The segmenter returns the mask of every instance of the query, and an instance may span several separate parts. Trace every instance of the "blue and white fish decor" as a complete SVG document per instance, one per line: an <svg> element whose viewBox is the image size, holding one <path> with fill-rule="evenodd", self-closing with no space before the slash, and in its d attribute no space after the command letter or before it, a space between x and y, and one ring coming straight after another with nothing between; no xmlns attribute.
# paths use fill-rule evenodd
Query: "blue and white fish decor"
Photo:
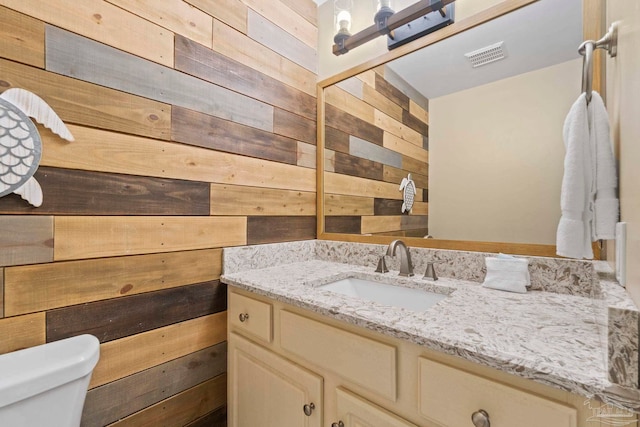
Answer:
<svg viewBox="0 0 640 427"><path fill-rule="evenodd" d="M0 94L0 198L11 193L16 193L29 203L35 207L41 206L43 199L42 188L33 176L39 165L42 152L42 143L38 130L29 117L31 117L65 140L74 141L73 136L63 122L45 101L31 92L13 87Z"/></svg>
<svg viewBox="0 0 640 427"><path fill-rule="evenodd" d="M401 213L410 212L414 203L415 197L417 193L416 189L415 184L411 177L410 172L407 177L402 179L399 190L400 191L404 190L403 195L403 203L401 209Z"/></svg>

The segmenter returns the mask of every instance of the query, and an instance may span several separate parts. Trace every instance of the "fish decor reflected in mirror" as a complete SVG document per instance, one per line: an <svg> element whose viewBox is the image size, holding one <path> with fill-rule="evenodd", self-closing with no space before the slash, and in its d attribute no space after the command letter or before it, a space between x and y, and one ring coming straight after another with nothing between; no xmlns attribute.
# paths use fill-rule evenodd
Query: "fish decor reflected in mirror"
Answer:
<svg viewBox="0 0 640 427"><path fill-rule="evenodd" d="M74 140L72 134L62 121L46 102L36 95L23 89L11 88L0 94L0 197L13 193L17 194L33 206L38 207L42 205L43 199L42 189L37 181L33 176L38 168L42 152L42 144L39 132L29 116L64 139L70 141Z"/></svg>

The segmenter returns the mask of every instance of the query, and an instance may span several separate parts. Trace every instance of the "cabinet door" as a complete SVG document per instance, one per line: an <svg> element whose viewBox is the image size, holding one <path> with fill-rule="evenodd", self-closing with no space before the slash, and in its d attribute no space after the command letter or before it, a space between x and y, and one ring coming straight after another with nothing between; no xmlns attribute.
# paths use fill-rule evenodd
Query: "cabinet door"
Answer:
<svg viewBox="0 0 640 427"><path fill-rule="evenodd" d="M322 378L255 344L231 332L228 343L229 359L229 426L237 427L322 427L322 392L323 382Z"/></svg>
<svg viewBox="0 0 640 427"><path fill-rule="evenodd" d="M342 388L336 389L337 407L338 414L336 420L330 422L338 424L341 420L345 427L417 427L417 426L358 396L349 392Z"/></svg>

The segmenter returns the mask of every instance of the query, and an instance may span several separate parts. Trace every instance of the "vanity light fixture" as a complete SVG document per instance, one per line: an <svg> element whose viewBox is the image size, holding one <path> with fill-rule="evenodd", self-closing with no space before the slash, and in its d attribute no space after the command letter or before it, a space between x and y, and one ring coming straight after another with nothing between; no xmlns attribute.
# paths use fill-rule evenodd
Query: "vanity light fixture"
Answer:
<svg viewBox="0 0 640 427"><path fill-rule="evenodd" d="M334 0L334 15L337 32L334 38L334 44L343 44L345 40L351 36L350 30L351 24L351 13L353 4L351 0Z"/></svg>
<svg viewBox="0 0 640 427"><path fill-rule="evenodd" d="M389 49L397 47L417 38L453 23L453 10L452 3L456 0L422 0L396 13L390 7L390 0L380 0L379 8L374 17L374 24L352 35L339 24L338 32L335 36L332 50L335 56L345 54L350 50L376 38L381 35L387 35L389 39ZM439 12L440 19L430 19L426 16L435 11ZM402 27L404 31L401 38L397 37L395 30ZM335 0L334 5L334 13L337 5L341 0ZM336 14L336 23L341 23L337 19L338 14Z"/></svg>

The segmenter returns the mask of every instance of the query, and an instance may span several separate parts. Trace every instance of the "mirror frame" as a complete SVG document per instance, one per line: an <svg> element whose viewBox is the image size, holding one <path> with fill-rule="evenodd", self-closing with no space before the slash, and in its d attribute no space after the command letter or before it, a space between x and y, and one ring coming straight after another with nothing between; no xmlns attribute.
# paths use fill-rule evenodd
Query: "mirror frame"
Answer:
<svg viewBox="0 0 640 427"><path fill-rule="evenodd" d="M317 185L317 207L316 211L317 223L317 239L376 244L388 244L398 236L376 236L356 234L330 233L325 232L324 186L325 110L324 88L413 52L533 3L539 0L505 0L496 5L398 48L321 81L317 85L317 161L316 165ZM555 245L497 242L433 239L410 237L402 237L409 246L429 248L497 253L498 252L534 256L557 257ZM583 40L598 40L605 31L604 13L605 9L605 0L583 0ZM604 70L604 56L600 50L594 53L593 89L603 94ZM594 259L602 259L602 255L606 253L606 248L598 242L594 242Z"/></svg>

